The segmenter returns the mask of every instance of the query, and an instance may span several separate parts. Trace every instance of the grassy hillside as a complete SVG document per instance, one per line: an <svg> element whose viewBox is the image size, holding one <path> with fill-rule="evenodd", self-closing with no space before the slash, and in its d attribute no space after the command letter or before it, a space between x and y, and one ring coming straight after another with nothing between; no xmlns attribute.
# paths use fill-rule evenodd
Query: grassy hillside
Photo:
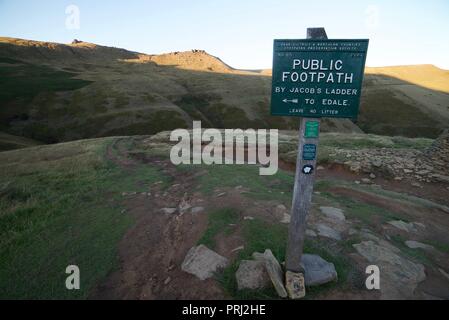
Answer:
<svg viewBox="0 0 449 320"><path fill-rule="evenodd" d="M10 150L23 148L27 147L34 146L41 144L40 142L30 139L22 137L15 136L1 132L0 133L0 151Z"/></svg>
<svg viewBox="0 0 449 320"><path fill-rule="evenodd" d="M12 134L47 142L55 142L115 135L149 134L180 127L190 127L193 120L202 120L204 125L214 127L266 128L297 129L298 119L291 117L270 117L269 112L269 102L271 79L269 71L247 71L233 69L217 58L203 51L181 52L159 55L148 55L83 42L67 45L8 38L0 38L0 130ZM368 69L360 116L357 125L346 119L339 120L324 119L322 131L345 132L361 132L359 127L368 132L394 135L435 137L447 123L449 115L449 97L446 86L447 72L428 66L395 69Z"/></svg>

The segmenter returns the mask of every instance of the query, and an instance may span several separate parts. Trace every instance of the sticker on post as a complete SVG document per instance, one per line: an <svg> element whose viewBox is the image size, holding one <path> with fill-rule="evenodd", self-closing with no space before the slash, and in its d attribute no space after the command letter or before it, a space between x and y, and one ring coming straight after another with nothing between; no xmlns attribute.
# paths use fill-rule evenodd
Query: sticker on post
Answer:
<svg viewBox="0 0 449 320"><path fill-rule="evenodd" d="M319 122L317 121L306 121L305 129L304 133L304 137L307 138L318 138L319 134Z"/></svg>
<svg viewBox="0 0 449 320"><path fill-rule="evenodd" d="M303 170L302 168L302 173L308 175L313 173L314 169L315 168L311 165L304 165Z"/></svg>
<svg viewBox="0 0 449 320"><path fill-rule="evenodd" d="M305 144L303 147L303 160L315 160L316 158L316 151L317 149L315 144Z"/></svg>

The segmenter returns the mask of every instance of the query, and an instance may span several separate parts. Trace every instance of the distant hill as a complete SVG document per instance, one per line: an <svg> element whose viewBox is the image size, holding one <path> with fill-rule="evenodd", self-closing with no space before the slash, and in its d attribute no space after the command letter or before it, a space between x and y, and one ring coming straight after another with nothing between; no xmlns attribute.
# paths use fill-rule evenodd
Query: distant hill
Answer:
<svg viewBox="0 0 449 320"><path fill-rule="evenodd" d="M432 65L413 65L409 66L383 67L379 68L367 68L366 71L360 116L358 124L366 132L388 135L402 135L412 137L435 137L445 128L449 127L449 71L440 69Z"/></svg>
<svg viewBox="0 0 449 320"><path fill-rule="evenodd" d="M269 112L269 102L271 79L269 70L250 71L234 69L219 59L201 50L154 55L150 55L83 42L68 45L0 37L0 130L12 134L47 142L53 142L113 135L149 134L180 127L190 127L194 119L202 120L204 126L219 127L297 129L299 119L291 117L270 117ZM448 78L448 72L430 66L402 67L394 73L388 68L380 70L368 69L360 117L357 125L346 119L324 119L322 131L351 132L361 132L360 128L367 132L395 135L435 137L447 124L449 96L444 86ZM426 70L426 76L419 78L420 70Z"/></svg>

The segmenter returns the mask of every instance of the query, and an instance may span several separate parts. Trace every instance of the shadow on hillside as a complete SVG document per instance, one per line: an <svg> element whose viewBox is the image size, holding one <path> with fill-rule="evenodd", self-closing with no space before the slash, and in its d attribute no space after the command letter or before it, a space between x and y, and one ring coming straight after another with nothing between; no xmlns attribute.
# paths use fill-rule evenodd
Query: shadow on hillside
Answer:
<svg viewBox="0 0 449 320"><path fill-rule="evenodd" d="M214 72L213 67L204 71L183 69L176 65L159 65L152 61L137 62L138 55L124 50L122 57L111 59L88 58L88 52L82 48L71 53L73 59L67 59L63 64L55 65L59 72L65 73L71 77L61 74L68 82L62 90L76 93L81 88L97 85L107 88L118 81L132 88L137 85L148 86L148 93L166 101L168 108L155 109L151 103L143 104L138 111L128 109L127 99L136 93L125 91L126 96L119 111L112 113L103 104L107 101L120 99L111 91L105 91L99 99L89 99L90 108L84 113L73 113L75 94L63 100L57 110L52 106L53 93L61 92L59 88L46 86L45 72L40 74L40 84L35 91L30 92L27 82L15 87L17 91L12 99L2 102L1 122L3 131L50 143L63 141L105 136L154 134L161 131L191 127L193 120L201 120L204 127L229 128L257 128L297 129L299 121L296 117L279 117L270 115L271 76L249 71L234 70L229 73ZM410 137L426 137L435 138L447 126L435 112L427 112L429 108L421 102L415 101L396 89L397 86L408 86L422 92L429 100L430 105L449 109L449 94L433 90L389 76L368 74L365 78L359 118L355 122L364 132L385 135L398 135ZM354 129L350 121L346 119L323 119L322 132L339 131L350 132ZM61 52L45 58L45 63L33 64L37 68L49 68L52 59L59 59ZM17 71L17 65L12 73L21 79L35 80L27 70ZM83 78L84 74L95 75L97 70L96 81L83 83L74 77ZM13 83L6 75L0 82L1 92ZM112 79L102 78L104 70L110 70L118 77ZM161 88L154 85L158 78L165 81ZM444 104L439 106L431 100L436 96ZM8 60L0 68L7 68ZM158 75L155 79L147 77L152 75ZM49 71L48 76L51 80L53 76ZM131 83L130 74L134 77Z"/></svg>

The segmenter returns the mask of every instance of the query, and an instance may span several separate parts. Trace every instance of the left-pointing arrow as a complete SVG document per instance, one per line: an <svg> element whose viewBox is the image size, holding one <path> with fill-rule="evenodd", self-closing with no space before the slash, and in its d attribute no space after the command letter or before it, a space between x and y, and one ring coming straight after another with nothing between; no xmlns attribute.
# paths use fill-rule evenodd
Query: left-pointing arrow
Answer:
<svg viewBox="0 0 449 320"><path fill-rule="evenodd" d="M294 103L296 104L300 101L297 99L286 99L286 98L282 100L284 103Z"/></svg>

